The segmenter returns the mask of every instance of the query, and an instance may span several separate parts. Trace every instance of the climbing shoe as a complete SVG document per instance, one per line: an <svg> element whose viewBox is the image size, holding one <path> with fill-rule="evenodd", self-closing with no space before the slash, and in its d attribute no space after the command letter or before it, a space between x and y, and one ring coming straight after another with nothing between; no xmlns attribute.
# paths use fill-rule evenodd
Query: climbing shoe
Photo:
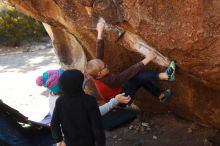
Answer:
<svg viewBox="0 0 220 146"><path fill-rule="evenodd" d="M171 61L169 65L166 69L166 71L165 71L168 75L169 76L168 81L174 81L175 79L175 75L176 65L175 61Z"/></svg>
<svg viewBox="0 0 220 146"><path fill-rule="evenodd" d="M160 103L164 104L165 103L170 99L171 95L171 90L169 89L165 89L167 90L163 91L164 96L161 100L160 98Z"/></svg>

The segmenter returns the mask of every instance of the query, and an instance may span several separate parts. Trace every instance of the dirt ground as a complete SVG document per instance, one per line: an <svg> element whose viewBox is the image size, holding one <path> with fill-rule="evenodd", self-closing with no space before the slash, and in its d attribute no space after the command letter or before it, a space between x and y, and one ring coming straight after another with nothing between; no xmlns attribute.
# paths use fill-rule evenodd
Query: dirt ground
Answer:
<svg viewBox="0 0 220 146"><path fill-rule="evenodd" d="M177 117L172 114L153 114L146 118L145 117L143 122L141 122L137 119L133 122L119 129L109 132L107 132L108 146L178 146L212 146L212 143L209 142L210 137L214 136L215 130L213 129L202 127L188 121L186 121Z"/></svg>
<svg viewBox="0 0 220 146"><path fill-rule="evenodd" d="M38 121L49 111L48 104L48 97L47 99L48 92L42 87L37 87L34 80L45 71L49 69L55 69L59 68L58 62L51 48L52 48L51 43L34 43L20 47L12 48L0 47L0 97L4 102L16 109L33 120ZM107 142L107 146L178 146L216 146L219 144L212 144L211 141L218 130L210 128L202 127L192 122L184 120L170 113L157 114L153 113L145 113L131 123L127 124L120 128L106 132Z"/></svg>

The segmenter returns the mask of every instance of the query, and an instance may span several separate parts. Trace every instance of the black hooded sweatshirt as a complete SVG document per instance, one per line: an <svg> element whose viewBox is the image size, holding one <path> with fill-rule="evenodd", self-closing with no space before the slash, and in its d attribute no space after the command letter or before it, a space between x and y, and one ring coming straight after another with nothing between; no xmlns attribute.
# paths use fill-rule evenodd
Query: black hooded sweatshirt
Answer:
<svg viewBox="0 0 220 146"><path fill-rule="evenodd" d="M96 101L95 97L85 94L83 90L82 91L82 86L84 78L83 74L77 70L66 70L60 78L60 82L61 88L64 94L57 99L51 123L51 128L54 139L58 142L64 140L67 146L105 146L105 135L102 124L100 112ZM64 139L62 133L63 131Z"/></svg>

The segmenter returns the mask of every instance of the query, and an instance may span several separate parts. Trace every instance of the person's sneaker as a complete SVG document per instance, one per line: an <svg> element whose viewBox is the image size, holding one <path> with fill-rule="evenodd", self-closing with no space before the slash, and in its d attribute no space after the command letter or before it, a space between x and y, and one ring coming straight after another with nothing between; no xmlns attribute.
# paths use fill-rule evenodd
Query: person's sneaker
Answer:
<svg viewBox="0 0 220 146"><path fill-rule="evenodd" d="M135 111L140 111L140 108L136 105L133 103L131 104L126 106L126 110L127 109Z"/></svg>
<svg viewBox="0 0 220 146"><path fill-rule="evenodd" d="M168 75L169 76L168 81L174 81L175 79L175 75L176 65L175 61L171 61L169 65L166 69L166 71L165 71Z"/></svg>
<svg viewBox="0 0 220 146"><path fill-rule="evenodd" d="M162 104L167 102L171 96L172 94L171 95L171 90L169 89L165 89L167 90L163 91L164 96L161 100L160 98L160 103L162 103Z"/></svg>

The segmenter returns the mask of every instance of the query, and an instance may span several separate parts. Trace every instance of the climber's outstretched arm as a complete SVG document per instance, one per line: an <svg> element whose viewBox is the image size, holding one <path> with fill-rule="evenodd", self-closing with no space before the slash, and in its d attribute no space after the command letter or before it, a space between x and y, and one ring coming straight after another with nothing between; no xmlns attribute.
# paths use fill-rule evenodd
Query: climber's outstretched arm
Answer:
<svg viewBox="0 0 220 146"><path fill-rule="evenodd" d="M96 58L99 59L103 60L104 58L104 42L103 37L104 25L106 25L102 22L98 22L97 26L97 30L98 34L97 34L96 49Z"/></svg>

